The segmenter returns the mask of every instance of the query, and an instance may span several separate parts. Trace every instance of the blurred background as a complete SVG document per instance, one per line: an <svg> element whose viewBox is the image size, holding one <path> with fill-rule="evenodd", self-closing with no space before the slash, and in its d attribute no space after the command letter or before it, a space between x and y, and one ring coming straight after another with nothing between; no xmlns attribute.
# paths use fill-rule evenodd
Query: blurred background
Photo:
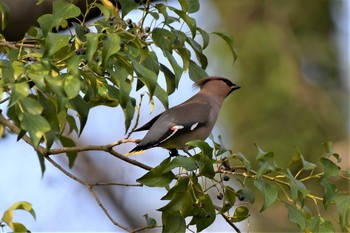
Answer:
<svg viewBox="0 0 350 233"><path fill-rule="evenodd" d="M315 161L324 152L321 143L331 140L334 144L334 150L343 157L342 169L349 169L349 11L350 3L346 0L295 0L291 1L271 0L201 0L201 11L194 15L199 26L209 32L214 31L227 32L233 36L239 59L233 64L227 45L220 39L212 35L211 44L206 53L209 59L208 74L226 76L243 87L231 95L225 102L218 122L213 133L215 137L222 135L225 146L241 152L250 159L254 160L256 153L255 143L265 150L274 152L278 164L285 166L294 153L296 145L308 161ZM0 214L15 201L30 201L37 214L36 222L26 213L15 213L15 220L24 224L32 231L118 231L102 212L97 204L84 187L65 176L47 163L47 170L43 178L34 151L23 142L16 142L16 136L8 135L0 141L0 185ZM165 194L162 189L142 187L118 187L97 187L98 192L106 206L117 220L133 228L145 225L143 217L146 213L155 218L160 220L160 213L154 210L166 204L158 200ZM132 183L146 172L103 153L90 152L79 155L72 173L91 182L109 182ZM108 144L124 137L123 114L120 108L98 107L92 110L85 131L79 140L79 144ZM277 203L263 213L257 213L261 207L258 201L253 206L252 217L238 226L242 229L248 229L252 232L297 231L296 225L287 221L287 213L282 203ZM8 40L19 40L26 29L19 26L35 24L36 16L34 12L38 12L38 16L45 12L49 12L51 1L46 1L39 8L35 6L35 0L8 1L11 8L10 22L4 34ZM161 149L154 149L132 157L153 167L168 156L167 152ZM183 77L178 91L170 97L170 106L180 103L195 93L187 77ZM161 104L157 104L153 114L148 114L150 105L144 100L140 124L144 123L163 110ZM207 231L231 231L230 226L218 219ZM117 148L122 154L130 150L134 145L127 144ZM57 161L65 165L67 161L63 155L56 155ZM133 138L142 138L143 133L134 133ZM349 189L349 183L344 182L344 189Z"/></svg>

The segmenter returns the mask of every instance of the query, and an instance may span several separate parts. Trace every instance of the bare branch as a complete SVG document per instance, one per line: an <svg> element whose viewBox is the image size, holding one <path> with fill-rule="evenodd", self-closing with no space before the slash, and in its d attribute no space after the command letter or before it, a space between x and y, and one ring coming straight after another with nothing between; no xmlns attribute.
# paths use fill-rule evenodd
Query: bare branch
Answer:
<svg viewBox="0 0 350 233"><path fill-rule="evenodd" d="M86 187L109 220L115 225L126 231L130 231L134 232L150 228L149 226L141 228L138 228L141 230L131 230L127 227L119 223L114 219L106 208L101 201L96 193L92 188L96 186L110 185L142 187L142 184L132 184L110 183L100 183L90 184L69 172L56 162L48 155L52 154L58 154L70 152L79 152L91 150L98 150L107 152L116 157L122 160L134 165L142 168L146 170L153 169L146 165L135 160L129 158L113 150L114 146L127 142L132 142L136 140L130 139L124 139L114 143L102 146L90 146L68 147L64 147L56 149L48 150L40 145L35 149L33 143L27 135L23 135L21 139L33 147L34 149L44 156L44 158L65 175ZM8 120L1 114L2 110L0 108L0 123L5 126L13 132L18 135L22 130Z"/></svg>
<svg viewBox="0 0 350 233"><path fill-rule="evenodd" d="M130 187L128 186L137 187L143 187L143 184L125 184L121 183L107 182L106 183L98 182L99 183L90 184L90 186L125 186Z"/></svg>

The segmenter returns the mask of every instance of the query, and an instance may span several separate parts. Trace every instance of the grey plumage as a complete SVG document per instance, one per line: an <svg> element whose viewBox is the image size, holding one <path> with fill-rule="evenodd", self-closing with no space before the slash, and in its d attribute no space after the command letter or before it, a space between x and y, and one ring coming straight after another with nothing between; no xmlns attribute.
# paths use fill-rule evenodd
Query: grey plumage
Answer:
<svg viewBox="0 0 350 233"><path fill-rule="evenodd" d="M216 121L222 104L225 98L233 91L240 88L239 86L234 84L228 79L221 77L206 77L193 84L201 90L195 95L186 101L163 112L144 125L134 131L149 130L145 136L137 146L129 152L129 153L148 149L159 146L170 150L179 149L187 151L189 147L185 144L189 141L194 140L205 140L211 132Z"/></svg>

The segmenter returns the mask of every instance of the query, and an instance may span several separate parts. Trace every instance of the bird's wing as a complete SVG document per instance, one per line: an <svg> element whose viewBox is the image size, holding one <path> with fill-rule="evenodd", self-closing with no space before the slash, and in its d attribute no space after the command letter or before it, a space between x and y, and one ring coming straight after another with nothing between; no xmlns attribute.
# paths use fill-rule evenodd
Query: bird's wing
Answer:
<svg viewBox="0 0 350 233"><path fill-rule="evenodd" d="M148 130L152 127L152 126L162 113L158 115L153 118L148 122L142 126L134 130L133 132Z"/></svg>
<svg viewBox="0 0 350 233"><path fill-rule="evenodd" d="M197 102L193 103L185 103L177 106L166 111L158 116L156 120L152 122L152 126L144 138L137 147L131 151L136 151L150 148L158 145L172 138L180 135L194 130L201 126L205 125L208 121L211 109L210 105L206 102Z"/></svg>

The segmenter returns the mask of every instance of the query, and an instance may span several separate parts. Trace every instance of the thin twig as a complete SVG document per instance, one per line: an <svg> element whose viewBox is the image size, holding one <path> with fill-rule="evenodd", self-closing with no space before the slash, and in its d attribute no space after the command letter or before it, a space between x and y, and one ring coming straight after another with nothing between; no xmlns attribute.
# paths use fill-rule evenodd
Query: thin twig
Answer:
<svg viewBox="0 0 350 233"><path fill-rule="evenodd" d="M129 132L125 138L126 139L128 139L131 135L136 129L138 125L140 116L140 113L142 101L144 94L141 94L140 97L140 101L136 109L137 111L137 113L135 123L133 127L130 132Z"/></svg>
<svg viewBox="0 0 350 233"><path fill-rule="evenodd" d="M61 148L50 151L40 145L35 148L31 140L27 135L23 135L21 139L27 143L35 149L39 153L43 155L45 159L64 174L70 178L81 184L86 187L109 220L115 225L126 231L130 231L129 228L122 225L116 221L114 219L106 208L102 203L98 196L93 189L94 186L109 185L139 186L142 186L142 184L138 185L132 185L112 183L100 183L90 184L69 172L57 163L50 157L48 152L51 152L51 154L58 153L64 153L68 151L82 151L82 149L93 150L98 150L102 148L97 146L89 146L75 147L74 149L65 147L66 148ZM122 155L117 152L112 148L115 143L103 146L102 147L103 150L122 160L148 170L152 168L148 166L139 162L126 157L126 156ZM2 110L0 108L0 122L12 131L17 134L21 133L21 129L14 125L1 114Z"/></svg>
<svg viewBox="0 0 350 233"><path fill-rule="evenodd" d="M227 216L224 215L226 214L221 214L221 215L225 220L237 233L241 233L240 229L231 221L230 220ZM216 205L214 205L214 208L218 211L222 210L220 209L222 208Z"/></svg>
<svg viewBox="0 0 350 233"><path fill-rule="evenodd" d="M90 184L90 186L125 186L130 187L128 186L137 187L143 187L143 184L126 184L122 183L106 182L107 183L97 182L99 183Z"/></svg>

